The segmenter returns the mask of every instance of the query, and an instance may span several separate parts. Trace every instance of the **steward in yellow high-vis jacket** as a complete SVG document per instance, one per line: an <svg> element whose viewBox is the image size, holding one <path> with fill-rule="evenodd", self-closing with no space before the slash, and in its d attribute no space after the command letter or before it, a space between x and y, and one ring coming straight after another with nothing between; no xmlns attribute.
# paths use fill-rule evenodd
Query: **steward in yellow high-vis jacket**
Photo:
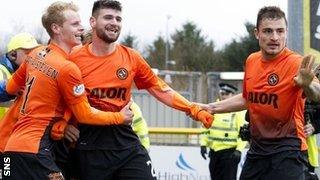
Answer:
<svg viewBox="0 0 320 180"><path fill-rule="evenodd" d="M320 103L318 102L314 102L308 99L307 99L305 103L305 107L304 116L306 124L305 124L304 128L304 132L306 136L306 140L308 147L307 151L308 159L308 171L306 171L305 175L305 179L308 180L317 180L319 179L316 173L315 172L315 168L319 167L319 163L318 158L319 154L318 150L317 139L316 134L320 133Z"/></svg>
<svg viewBox="0 0 320 180"><path fill-rule="evenodd" d="M210 150L209 154L210 160L209 167L211 179L226 180L236 180L237 174L238 163L240 162L242 150L246 147L246 141L242 141L239 136L239 132L240 128L245 122L244 117L246 112L242 111L240 112L236 112L220 114L215 114L213 123L211 127L207 130L203 131L200 138L201 152L202 157L206 160L207 146ZM223 83L219 84L220 89L219 94L220 98L218 99L223 100L229 98L233 96L237 90L237 88L229 84Z"/></svg>
<svg viewBox="0 0 320 180"><path fill-rule="evenodd" d="M134 115L133 119L132 128L133 130L137 135L138 136L141 143L145 148L149 153L150 147L150 142L148 128L147 124L145 120L142 115L142 113L139 106L134 102L133 102L131 106L131 109Z"/></svg>
<svg viewBox="0 0 320 180"><path fill-rule="evenodd" d="M27 33L20 33L12 37L7 45L7 52L3 55L0 58L0 102L3 102L8 101L14 98L14 96L9 96L5 90L6 82L11 76L20 65L25 60L26 56L31 50L39 45L36 40L31 34ZM0 107L0 120L1 120L8 108L4 107Z"/></svg>

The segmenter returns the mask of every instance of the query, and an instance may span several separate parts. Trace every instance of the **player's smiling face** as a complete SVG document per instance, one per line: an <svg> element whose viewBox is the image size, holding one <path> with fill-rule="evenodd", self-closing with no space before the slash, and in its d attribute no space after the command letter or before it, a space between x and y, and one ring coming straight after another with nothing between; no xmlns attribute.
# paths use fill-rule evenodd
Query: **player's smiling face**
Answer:
<svg viewBox="0 0 320 180"><path fill-rule="evenodd" d="M81 23L80 17L78 13L72 10L67 10L64 12L65 18L65 20L62 25L61 32L62 33L60 33L63 40L65 42L71 47L81 44L81 36L83 32L83 27Z"/></svg>
<svg viewBox="0 0 320 180"><path fill-rule="evenodd" d="M263 56L267 59L271 59L277 55L283 50L286 45L287 35L287 26L284 18L276 19L275 19L266 18L262 19L258 29L255 30L255 35L259 42L259 45L263 54Z"/></svg>
<svg viewBox="0 0 320 180"><path fill-rule="evenodd" d="M106 9L100 9L97 17L91 17L90 21L92 28L96 30L96 33L99 38L103 40L107 43L111 43L116 42L120 34L122 26L122 20L121 11L120 11L113 9L108 8Z"/></svg>

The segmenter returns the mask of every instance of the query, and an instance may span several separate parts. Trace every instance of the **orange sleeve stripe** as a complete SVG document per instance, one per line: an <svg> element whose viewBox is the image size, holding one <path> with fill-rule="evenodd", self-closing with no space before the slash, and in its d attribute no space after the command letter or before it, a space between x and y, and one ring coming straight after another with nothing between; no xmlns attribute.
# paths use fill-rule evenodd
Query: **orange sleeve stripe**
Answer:
<svg viewBox="0 0 320 180"><path fill-rule="evenodd" d="M84 100L79 103L71 105L69 105L69 107L73 113L79 123L94 125L115 125L122 124L124 121L124 116L119 112L106 112L98 110L90 106L87 100Z"/></svg>

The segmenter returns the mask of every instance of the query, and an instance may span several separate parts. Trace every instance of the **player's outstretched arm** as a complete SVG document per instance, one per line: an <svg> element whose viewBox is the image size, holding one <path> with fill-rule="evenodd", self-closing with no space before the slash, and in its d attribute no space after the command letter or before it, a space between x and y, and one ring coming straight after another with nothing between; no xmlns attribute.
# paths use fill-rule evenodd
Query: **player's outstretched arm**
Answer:
<svg viewBox="0 0 320 180"><path fill-rule="evenodd" d="M165 104L178 110L183 111L190 115L193 119L197 121L201 121L206 128L210 128L213 120L213 116L199 106L190 102L181 95L162 82L160 82L164 84L158 86L154 86L147 89L148 92L160 101Z"/></svg>
<svg viewBox="0 0 320 180"><path fill-rule="evenodd" d="M239 94L227 99L225 99L225 100L207 104L208 105L202 105L203 108L212 113L221 113L234 112L243 110L247 109L247 103L245 98L243 98L242 94Z"/></svg>

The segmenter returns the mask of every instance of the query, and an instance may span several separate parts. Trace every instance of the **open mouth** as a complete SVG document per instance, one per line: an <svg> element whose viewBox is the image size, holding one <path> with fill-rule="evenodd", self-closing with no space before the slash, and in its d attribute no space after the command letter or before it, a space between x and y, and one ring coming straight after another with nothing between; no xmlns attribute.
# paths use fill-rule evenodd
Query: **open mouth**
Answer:
<svg viewBox="0 0 320 180"><path fill-rule="evenodd" d="M75 38L81 41L82 39L82 34L77 34L76 33Z"/></svg>
<svg viewBox="0 0 320 180"><path fill-rule="evenodd" d="M106 29L108 33L113 33L111 34L117 35L119 31L118 29L113 27L114 28L106 28Z"/></svg>

